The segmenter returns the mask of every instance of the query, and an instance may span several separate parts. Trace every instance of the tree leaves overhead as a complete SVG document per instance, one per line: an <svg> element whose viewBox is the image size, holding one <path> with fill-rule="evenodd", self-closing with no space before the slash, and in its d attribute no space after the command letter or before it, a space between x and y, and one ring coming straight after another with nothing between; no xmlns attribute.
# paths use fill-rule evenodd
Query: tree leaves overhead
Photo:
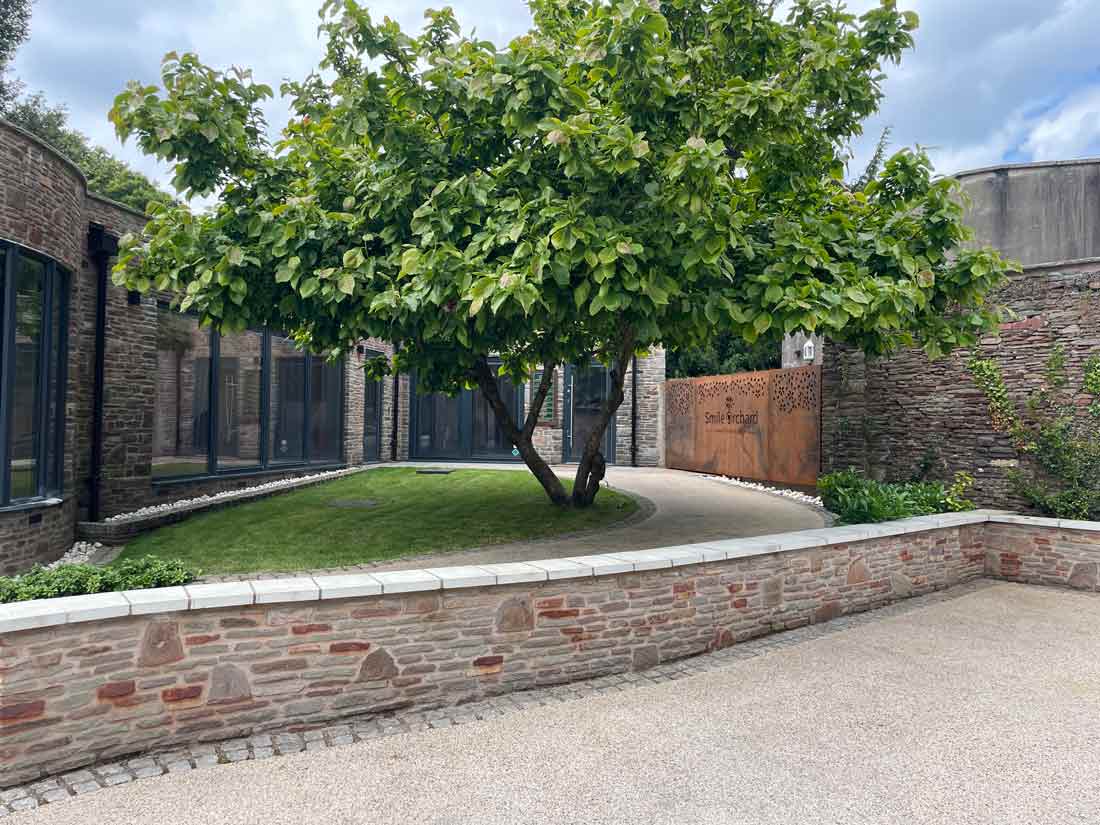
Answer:
<svg viewBox="0 0 1100 825"><path fill-rule="evenodd" d="M414 37L352 0L327 0L320 11L327 52L318 74L282 86L293 113L277 144L268 147L258 104L273 93L244 71L215 72L190 54L166 56L160 86L133 83L117 98L111 117L123 139L135 136L143 150L174 163L181 192L221 192L215 209L196 215L183 206L159 209L144 236L125 242L115 280L174 291L184 307L229 328L266 324L293 331L317 350L343 350L369 335L401 343L397 367L418 369L424 386L451 390L470 383L478 357L497 352L507 373L525 379L537 365L613 357L624 340L689 349L724 329L751 342L788 331L816 331L877 353L916 342L934 355L972 342L996 317L983 301L1006 269L994 251L968 249L957 185L934 177L925 154L906 150L885 161L880 175L853 192L843 182L845 149L880 102L883 68L910 47L917 18L887 0L859 18L821 0L797 0L784 20L752 0L569 0L531 0L534 29L503 47L462 34L452 11L428 11L425 29Z"/></svg>

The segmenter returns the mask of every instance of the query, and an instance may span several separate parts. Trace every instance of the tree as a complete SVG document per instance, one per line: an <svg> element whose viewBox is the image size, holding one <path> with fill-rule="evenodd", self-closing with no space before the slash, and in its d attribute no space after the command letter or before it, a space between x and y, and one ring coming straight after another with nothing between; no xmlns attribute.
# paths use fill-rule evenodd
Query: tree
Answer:
<svg viewBox="0 0 1100 825"><path fill-rule="evenodd" d="M501 426L555 504L591 504L604 473L601 435L623 399L623 382L633 355L659 343L678 349L702 345L718 327L752 342L764 334L815 330L875 353L918 342L932 355L972 342L997 316L982 301L1006 269L996 252L959 247L967 236L952 180L933 180L928 158L920 152L899 152L862 192L844 186L841 152L881 101L882 66L911 46L916 14L898 12L891 0L858 18L823 0L796 0L785 22L765 0L530 0L534 28L504 47L463 35L451 10L429 11L422 35L410 37L388 18L379 23L355 0L327 0L320 11L327 48L321 73L282 85L293 111L279 141L269 146L260 103L273 93L244 70L214 71L192 54L165 56L160 87L131 82L110 113L122 140L133 135L143 150L175 164L175 186L187 193L221 192L213 210L196 215L184 206L157 210L143 238L125 239L115 278L130 288L169 290L207 322L231 330L262 324L293 330L301 344L334 355L373 335L400 345L392 366L375 361L371 370L416 370L421 386L451 392L476 384L486 396ZM557 364L586 362L592 356L610 366L611 390L581 456L570 494L531 445L534 425ZM489 354L500 355L502 372L521 382L546 365L525 420L514 420L500 398Z"/></svg>
<svg viewBox="0 0 1100 825"><path fill-rule="evenodd" d="M0 115L10 122L49 143L81 169L87 179L89 190L143 212L150 202L169 204L173 198L161 189L148 178L114 157L104 148L91 144L86 135L68 126L68 113L64 107L49 105L42 93L25 96L6 108L0 107Z"/></svg>
<svg viewBox="0 0 1100 825"><path fill-rule="evenodd" d="M681 350L668 351L667 370L669 377L676 378L731 374L748 371L775 369L781 366L781 343L768 335L749 344L742 337L727 330L715 330L712 338L702 345Z"/></svg>
<svg viewBox="0 0 1100 825"><path fill-rule="evenodd" d="M17 49L28 38L31 9L31 0L0 0L0 111L13 102L20 93L21 85L17 80L6 79L5 75Z"/></svg>

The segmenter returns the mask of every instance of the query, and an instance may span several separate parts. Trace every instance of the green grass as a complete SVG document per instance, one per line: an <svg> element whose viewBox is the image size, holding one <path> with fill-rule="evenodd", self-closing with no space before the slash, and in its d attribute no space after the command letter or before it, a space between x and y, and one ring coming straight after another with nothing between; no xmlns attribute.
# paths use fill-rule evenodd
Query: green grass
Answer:
<svg viewBox="0 0 1100 825"><path fill-rule="evenodd" d="M552 506L535 479L526 472L501 470L457 470L447 475L418 475L414 468L379 468L316 486L194 517L139 537L124 548L120 561L149 555L180 560L209 574L231 574L264 571L293 571L339 567L429 552L442 552L599 528L620 521L638 508L634 498L604 488L591 508L583 510L562 510ZM339 503L375 501L372 507L339 507Z"/></svg>

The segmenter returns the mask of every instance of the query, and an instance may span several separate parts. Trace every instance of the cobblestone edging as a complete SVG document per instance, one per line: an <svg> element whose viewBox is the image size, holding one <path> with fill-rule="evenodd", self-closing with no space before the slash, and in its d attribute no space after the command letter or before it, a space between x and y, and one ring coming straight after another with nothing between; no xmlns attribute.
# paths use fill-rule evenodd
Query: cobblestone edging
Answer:
<svg viewBox="0 0 1100 825"><path fill-rule="evenodd" d="M809 625L645 670L595 678L552 687L529 690L465 705L428 711L411 711L347 718L338 724L309 727L294 725L259 735L151 753L127 760L113 761L0 791L0 817L146 778L359 743L391 736L484 721L538 707L579 701L592 696L624 692L709 672L725 670L776 650L803 644L856 627L900 616L941 602L953 600L993 585L993 580L979 579L872 611L840 617L823 624Z"/></svg>
<svg viewBox="0 0 1100 825"><path fill-rule="evenodd" d="M339 479L368 470L368 465L264 483L251 487L144 508L130 513L117 515L100 522L77 522L77 536L81 541L111 544L122 544L144 533L157 528L182 521L196 514L214 511L238 504L249 502Z"/></svg>

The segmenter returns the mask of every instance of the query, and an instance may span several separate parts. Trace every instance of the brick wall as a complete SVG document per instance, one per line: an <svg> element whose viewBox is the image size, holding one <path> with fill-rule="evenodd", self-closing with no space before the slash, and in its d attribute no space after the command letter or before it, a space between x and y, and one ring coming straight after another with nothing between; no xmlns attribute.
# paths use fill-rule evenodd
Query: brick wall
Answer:
<svg viewBox="0 0 1100 825"><path fill-rule="evenodd" d="M189 587L143 593L173 610L5 632L0 637L6 677L0 708L0 786L155 747L236 736L288 724L311 725L353 714L378 713L414 705L425 708L457 704L511 691L648 667L768 633L830 619L981 576L987 553L982 516L968 516L935 530L927 520L893 533L881 526L864 531L841 528L812 537L827 543L807 547L805 533L706 545L715 561L703 561L702 550L685 564L684 549L672 549L662 568L653 569L656 550L603 558L621 573L592 576L593 570L561 561L542 563L576 577L547 580L544 569L522 564L544 580L483 586L486 570L469 586L442 573L416 592L388 593L387 573L353 578L378 584L374 595L317 597L352 582L348 578ZM118 600L129 613L124 597L106 594L68 603L67 616ZM203 609L203 597L229 598L234 587L247 595L242 606ZM267 587L300 588L272 596L282 604L256 604ZM455 568L457 580L471 575L470 568ZM0 611L0 624L18 613ZM792 549L767 553L787 541Z"/></svg>
<svg viewBox="0 0 1100 825"><path fill-rule="evenodd" d="M68 375L78 375L84 358L79 345L85 310L91 300L89 284L83 275L85 181L79 170L37 139L0 120L0 239L17 243L55 259L71 273ZM70 382L66 400L66 422L64 450L64 474L65 506L33 506L12 512L0 513L0 574L8 574L40 562L52 561L68 548L75 529L76 515L74 485L80 471L75 459L83 436L78 417L84 394Z"/></svg>
<svg viewBox="0 0 1100 825"><path fill-rule="evenodd" d="M993 431L985 397L973 383L966 365L971 353L963 350L932 364L920 351L907 351L886 359L865 359L861 354L831 343L827 345L823 375L823 463L825 472L853 465L880 479L903 480L921 475L948 480L957 469L972 473L978 481L973 496L981 503L1017 509L1027 506L1012 490L1007 473L1018 461L1008 436ZM1100 272L1048 272L1036 269L1015 277L995 298L1017 313L1018 319L1003 325L998 334L983 339L977 353L1000 364L1011 395L1019 404L1041 383L1046 362L1056 343L1065 345L1070 386L1080 389L1083 365L1090 355L1100 354Z"/></svg>

